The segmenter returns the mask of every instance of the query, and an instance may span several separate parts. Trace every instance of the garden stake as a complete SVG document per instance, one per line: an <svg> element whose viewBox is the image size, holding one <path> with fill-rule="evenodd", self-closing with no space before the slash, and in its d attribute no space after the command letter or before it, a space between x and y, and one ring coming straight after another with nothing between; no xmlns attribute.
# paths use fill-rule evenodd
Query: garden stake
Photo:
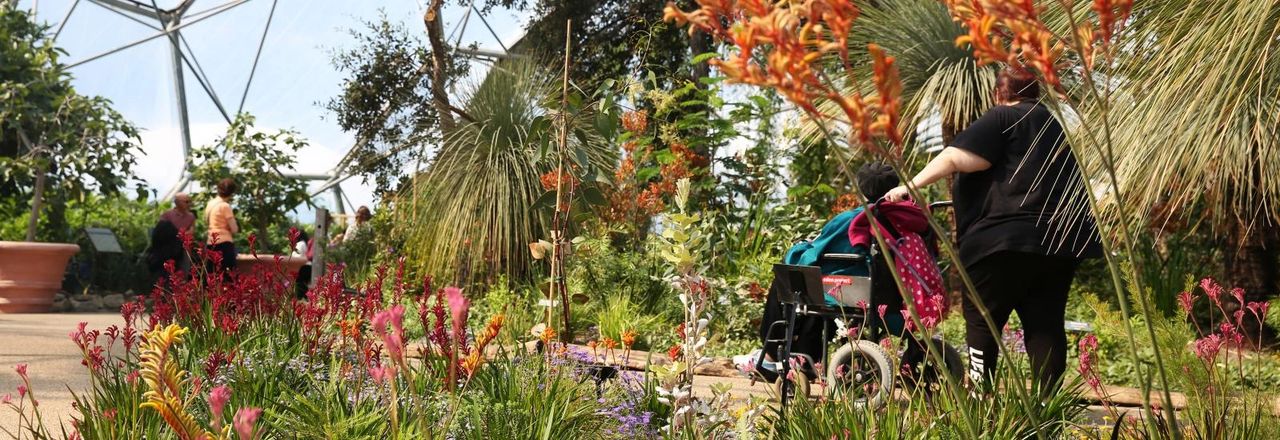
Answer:
<svg viewBox="0 0 1280 440"><path fill-rule="evenodd" d="M567 143L567 133L568 115L567 110L568 78L571 44L571 20L566 20L566 36L564 66L562 81L562 96L559 120L561 125L558 143L558 168L554 171L556 175L556 200L552 224L551 284L547 292L548 306L545 320L549 327L551 320L551 307L558 293L560 298L562 314L562 325L561 340L567 342L571 340L570 317L570 305L568 299L566 281L564 275L564 253L561 248L567 243L564 239L566 231L565 224L568 218L568 207L565 201L572 199L572 185L568 197L564 193L564 181L569 172L566 167L565 158Z"/></svg>

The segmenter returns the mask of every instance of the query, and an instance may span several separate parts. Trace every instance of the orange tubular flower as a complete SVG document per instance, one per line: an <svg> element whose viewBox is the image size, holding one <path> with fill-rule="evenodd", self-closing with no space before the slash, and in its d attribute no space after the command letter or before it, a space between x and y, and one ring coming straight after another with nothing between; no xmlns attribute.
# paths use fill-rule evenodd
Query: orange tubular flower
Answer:
<svg viewBox="0 0 1280 440"><path fill-rule="evenodd" d="M819 111L819 104L826 100L839 109L844 121L852 126L851 141L866 147L874 147L874 137L883 137L893 146L901 146L902 137L898 130L899 90L897 72L892 66L892 57L878 55L883 68L876 78L880 96L867 98L856 92L847 93L822 75L823 65L835 60L847 71L853 69L849 60L848 37L860 12L853 0L801 0L779 1L757 0L697 0L698 9L686 12L669 3L664 12L664 18L682 26L689 26L690 32L703 31L736 47L736 54L727 57L710 59L709 64L719 70L730 82L772 88L797 107L813 117L824 120L839 119Z"/></svg>
<svg viewBox="0 0 1280 440"><path fill-rule="evenodd" d="M483 363L484 357L484 351L487 345L495 339L499 332L505 320L504 314L497 314L492 317L487 325L476 337L476 341L470 352L463 361L462 368L467 377L472 377L479 366Z"/></svg>
<svg viewBox="0 0 1280 440"><path fill-rule="evenodd" d="M621 118L623 129L634 134L640 134L646 131L647 125L647 112L643 110L637 111L629 111L624 113Z"/></svg>
<svg viewBox="0 0 1280 440"><path fill-rule="evenodd" d="M1039 17L1042 9L1036 6L1034 0L944 0L954 20L968 27L968 33L956 39L956 45L969 45L980 64L1003 62L1010 65L1034 69L1039 72L1044 82L1063 93L1058 71L1063 68L1058 62L1068 43L1059 39ZM1087 21L1074 28L1069 36L1071 45L1079 55L1086 70L1094 68L1095 44L1101 45L1105 55L1112 40L1131 12L1133 0L1094 0L1091 7L1098 19L1097 25Z"/></svg>
<svg viewBox="0 0 1280 440"><path fill-rule="evenodd" d="M633 330L628 329L622 333L621 338L623 346L627 349L631 348L635 342L636 334Z"/></svg>
<svg viewBox="0 0 1280 440"><path fill-rule="evenodd" d="M552 341L556 339L557 333L555 329L549 326L548 326L541 332L540 337L541 341L545 344L548 344Z"/></svg>

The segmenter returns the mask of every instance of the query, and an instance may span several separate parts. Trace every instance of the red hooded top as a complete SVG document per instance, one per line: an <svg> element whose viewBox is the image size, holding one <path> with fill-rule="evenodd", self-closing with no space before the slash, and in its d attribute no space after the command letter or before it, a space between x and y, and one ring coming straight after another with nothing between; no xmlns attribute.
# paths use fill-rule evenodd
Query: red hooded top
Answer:
<svg viewBox="0 0 1280 440"><path fill-rule="evenodd" d="M928 220L921 208L912 201L894 202L879 202L877 208L881 214L881 218L886 220L901 234L911 233L922 234L927 231L929 227ZM848 232L851 245L869 247L875 239L872 233L867 210L863 210L850 224ZM884 237L890 237L889 232L881 225L881 232Z"/></svg>

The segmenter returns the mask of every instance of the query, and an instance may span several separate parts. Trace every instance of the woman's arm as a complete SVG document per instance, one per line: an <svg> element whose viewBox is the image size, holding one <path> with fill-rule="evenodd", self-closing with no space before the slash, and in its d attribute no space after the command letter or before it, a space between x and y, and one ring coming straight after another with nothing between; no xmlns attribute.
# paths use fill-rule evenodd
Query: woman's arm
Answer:
<svg viewBox="0 0 1280 440"><path fill-rule="evenodd" d="M987 160L978 155L966 150L954 147L947 147L936 157L927 164L925 168L907 184L914 188L919 188L927 186L943 178L956 173L971 173L985 170L991 167L991 163ZM886 200L897 202L909 199L910 195L906 185L902 185L891 190L885 195Z"/></svg>
<svg viewBox="0 0 1280 440"><path fill-rule="evenodd" d="M229 204L224 206L224 215L226 216L228 228L232 234L238 234L240 230L232 209Z"/></svg>

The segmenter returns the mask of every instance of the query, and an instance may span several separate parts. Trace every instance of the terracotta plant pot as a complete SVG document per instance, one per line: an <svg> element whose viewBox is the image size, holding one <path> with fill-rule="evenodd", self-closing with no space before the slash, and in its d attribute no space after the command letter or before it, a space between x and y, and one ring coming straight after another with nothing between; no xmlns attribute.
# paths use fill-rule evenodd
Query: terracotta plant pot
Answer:
<svg viewBox="0 0 1280 440"><path fill-rule="evenodd" d="M0 241L0 313L16 313L49 312L55 295L60 290L69 258L81 249L77 244L21 242Z"/></svg>
<svg viewBox="0 0 1280 440"><path fill-rule="evenodd" d="M278 269L276 259L277 255L265 254L258 254L256 258L252 255L248 254L238 254L237 261L236 271L243 274L249 274L264 270L272 273L293 274L309 261L302 257L286 256L281 256Z"/></svg>

